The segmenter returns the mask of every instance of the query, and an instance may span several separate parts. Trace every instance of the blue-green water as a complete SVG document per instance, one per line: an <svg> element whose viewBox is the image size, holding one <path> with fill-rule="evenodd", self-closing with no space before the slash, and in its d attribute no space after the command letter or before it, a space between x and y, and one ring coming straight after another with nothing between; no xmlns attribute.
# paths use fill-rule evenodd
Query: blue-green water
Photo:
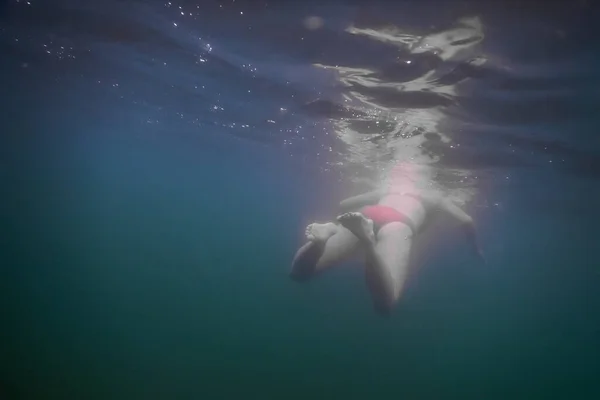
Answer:
<svg viewBox="0 0 600 400"><path fill-rule="evenodd" d="M597 171L597 119L590 104L596 101L597 63L587 67L592 50L575 49L566 67L556 52L556 66L536 60L533 42L510 54L501 24L486 13L481 19L490 26L484 51L490 60L507 57L532 75L521 83L495 75L472 79L470 92L461 92L461 106L436 106L452 117L443 125L469 149L457 154L447 150L437 169L462 169L477 177L475 198L467 206L477 221L489 262L485 267L476 264L459 237L447 236L437 241L390 319L381 319L372 310L359 265L351 263L307 284L295 284L286 276L307 222L329 217L337 200L361 188L349 181L364 168L332 133L336 115L319 108L328 118L302 111L278 120L280 106L294 110L296 98L311 100L317 91L335 92L330 76L313 71L311 64L327 56L303 52L288 42L295 28L280 31L272 41L245 38L230 18L211 23L218 2L207 4L203 22L189 22L177 48L156 45L175 34L159 23L169 10L162 4L134 5L155 33L121 25L105 29L86 14L70 14L59 6L42 8L49 16L28 13L21 2L12 2L3 12L2 102L1 127L2 221L0 375L2 399L221 399L225 398L590 399L600 395L600 261L597 251L600 195ZM339 3L329 7L279 5L268 14L252 13L256 21L293 21L297 13L327 15L333 26L342 25L356 5ZM187 58L186 35L211 35L222 57L207 60L215 69L203 70ZM253 51L263 55L287 47L292 50L268 57L260 67L272 71L259 82L232 67ZM53 52L71 40L77 60L48 58L41 45L53 39ZM328 56L349 64L364 61L350 50ZM359 51L386 56L390 50L370 42ZM85 20L89 29L79 32L59 15ZM536 96L547 87L551 110L545 110ZM554 72L544 87L536 78L552 67ZM225 125L231 122L251 125L250 134ZM134 50L155 55L154 63L131 54ZM225 111L221 114L209 110L217 96ZM381 153L366 153L365 160L381 164ZM429 13L413 24L427 31ZM189 88L203 84L213 92L198 94ZM559 23L550 17L532 22L552 26ZM163 60L176 66L166 72L158 69ZM243 97L247 86L261 95ZM336 149L329 159L322 151L330 146ZM578 21L570 15L566 30ZM551 103L555 92L565 96ZM295 139L295 148L282 142Z"/></svg>

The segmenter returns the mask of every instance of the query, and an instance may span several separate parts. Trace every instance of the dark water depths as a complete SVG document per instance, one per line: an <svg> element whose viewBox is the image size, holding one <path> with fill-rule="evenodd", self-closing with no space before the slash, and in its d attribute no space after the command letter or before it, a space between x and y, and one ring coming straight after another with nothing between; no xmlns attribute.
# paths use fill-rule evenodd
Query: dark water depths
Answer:
<svg viewBox="0 0 600 400"><path fill-rule="evenodd" d="M0 3L0 157L2 242L1 255L0 399L368 398L445 399L593 399L600 395L600 277L599 234L600 176L598 10L592 2L557 3L379 2L122 1L24 0ZM478 266L459 237L442 235L390 320L373 314L358 265L348 265L304 286L290 281L286 274L306 223L330 217L335 203L377 181L395 159L422 165L422 180L463 204L477 220L490 265Z"/></svg>

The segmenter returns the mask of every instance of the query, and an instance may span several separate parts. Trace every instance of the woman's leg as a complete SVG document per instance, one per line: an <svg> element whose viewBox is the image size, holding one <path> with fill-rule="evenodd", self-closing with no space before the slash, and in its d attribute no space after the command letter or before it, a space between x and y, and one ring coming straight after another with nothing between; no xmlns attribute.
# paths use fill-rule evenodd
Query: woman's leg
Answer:
<svg viewBox="0 0 600 400"><path fill-rule="evenodd" d="M389 314L401 296L409 271L413 238L412 230L405 224L398 222L391 222L380 229L375 243L366 245L367 252L365 273L366 281L376 309L384 314Z"/></svg>
<svg viewBox="0 0 600 400"><path fill-rule="evenodd" d="M316 274L333 266L345 260L355 253L359 246L359 239L347 229L339 224L327 223L325 224L312 224L307 227L306 232L308 242L299 249L295 255L290 273L290 277L297 281L304 281L309 279Z"/></svg>
<svg viewBox="0 0 600 400"><path fill-rule="evenodd" d="M339 221L359 238L366 251L366 267L365 271L366 281L376 309L386 315L390 312L399 299L407 277L410 261L410 254L413 238L413 233L409 226L401 222L391 222L382 227L375 237L373 230L373 222L359 213L348 213L339 217Z"/></svg>

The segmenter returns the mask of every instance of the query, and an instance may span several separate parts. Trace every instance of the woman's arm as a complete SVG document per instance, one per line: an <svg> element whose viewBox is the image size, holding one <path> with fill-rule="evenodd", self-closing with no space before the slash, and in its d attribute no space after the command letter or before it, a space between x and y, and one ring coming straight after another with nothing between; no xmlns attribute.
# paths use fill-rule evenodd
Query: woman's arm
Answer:
<svg viewBox="0 0 600 400"><path fill-rule="evenodd" d="M339 208L339 212L342 213L356 211L363 207L368 205L377 204L382 197L384 193L380 190L370 192L348 198L340 202Z"/></svg>

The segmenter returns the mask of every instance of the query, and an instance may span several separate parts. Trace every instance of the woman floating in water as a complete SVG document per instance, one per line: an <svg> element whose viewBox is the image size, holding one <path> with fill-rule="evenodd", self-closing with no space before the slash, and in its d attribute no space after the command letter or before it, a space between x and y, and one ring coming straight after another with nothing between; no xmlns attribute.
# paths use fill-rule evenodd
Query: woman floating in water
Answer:
<svg viewBox="0 0 600 400"><path fill-rule="evenodd" d="M408 167L399 165L393 169L388 189L364 194L344 200L340 205L343 210L359 210L352 212L347 212L337 217L337 222L330 222L322 224L315 223L308 225L305 232L308 242L299 249L294 259L290 275L294 280L301 281L309 279L317 273L343 261L356 250L362 247L366 252L366 282L376 310L388 315L400 297L408 274L411 251L416 235L420 233L436 212L441 212L456 220L465 232L477 255L483 259L482 253L477 241L473 219L448 199L424 194L413 186L403 175Z"/></svg>

